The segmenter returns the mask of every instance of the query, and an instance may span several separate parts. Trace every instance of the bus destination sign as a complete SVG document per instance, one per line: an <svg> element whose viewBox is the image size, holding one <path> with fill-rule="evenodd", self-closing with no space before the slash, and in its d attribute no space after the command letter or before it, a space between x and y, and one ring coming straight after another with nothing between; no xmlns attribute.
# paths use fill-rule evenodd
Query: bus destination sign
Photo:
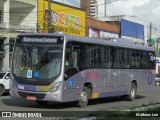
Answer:
<svg viewBox="0 0 160 120"><path fill-rule="evenodd" d="M57 43L57 38L41 37L23 37L23 38L22 42L26 42L35 43Z"/></svg>

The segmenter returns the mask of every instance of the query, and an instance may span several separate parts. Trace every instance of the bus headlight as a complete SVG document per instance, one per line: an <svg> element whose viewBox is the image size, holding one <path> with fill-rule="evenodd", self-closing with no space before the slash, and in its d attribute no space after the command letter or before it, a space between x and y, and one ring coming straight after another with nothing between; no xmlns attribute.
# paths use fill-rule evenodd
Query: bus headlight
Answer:
<svg viewBox="0 0 160 120"><path fill-rule="evenodd" d="M53 88L50 89L50 93L51 92L57 91L61 83L62 82L56 82Z"/></svg>

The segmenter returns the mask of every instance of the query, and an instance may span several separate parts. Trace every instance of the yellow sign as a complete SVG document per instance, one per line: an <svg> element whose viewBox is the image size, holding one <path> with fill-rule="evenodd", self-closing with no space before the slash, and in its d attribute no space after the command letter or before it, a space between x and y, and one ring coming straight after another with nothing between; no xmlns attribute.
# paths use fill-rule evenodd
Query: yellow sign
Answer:
<svg viewBox="0 0 160 120"><path fill-rule="evenodd" d="M153 33L151 34L151 38L156 38L157 35ZM150 34L147 35L150 36Z"/></svg>
<svg viewBox="0 0 160 120"><path fill-rule="evenodd" d="M51 21L52 25L51 27L54 31L59 32L63 32L63 33L72 35L77 36L85 36L86 34L86 15L85 11L84 11L77 9L53 2L51 4ZM38 32L48 32L48 0L38 0Z"/></svg>

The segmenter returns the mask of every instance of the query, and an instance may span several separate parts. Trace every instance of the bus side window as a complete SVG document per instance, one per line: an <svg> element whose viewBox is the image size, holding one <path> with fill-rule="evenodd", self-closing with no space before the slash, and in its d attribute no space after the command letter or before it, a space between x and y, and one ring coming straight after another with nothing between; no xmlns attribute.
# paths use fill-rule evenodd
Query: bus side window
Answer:
<svg viewBox="0 0 160 120"><path fill-rule="evenodd" d="M148 61L148 55L146 51L142 51L141 54L141 68L144 69L149 69L149 67L148 64L149 66Z"/></svg>
<svg viewBox="0 0 160 120"><path fill-rule="evenodd" d="M140 67L140 52L135 50L131 50L131 68L135 69L139 69Z"/></svg>
<svg viewBox="0 0 160 120"><path fill-rule="evenodd" d="M119 50L117 48L111 47L108 49L108 60L109 58L108 63L108 68L110 69L114 68L118 68L119 66Z"/></svg>
<svg viewBox="0 0 160 120"><path fill-rule="evenodd" d="M119 68L125 69L129 69L130 67L130 62L129 55L130 57L129 50L125 49L120 49L119 52Z"/></svg>
<svg viewBox="0 0 160 120"><path fill-rule="evenodd" d="M92 45L85 45L84 48L84 66L85 70L87 68L93 68L94 66L94 46Z"/></svg>
<svg viewBox="0 0 160 120"><path fill-rule="evenodd" d="M68 68L75 67L76 69L77 65L77 60L78 54L77 56L77 51L71 51L73 50L69 51L68 52L66 55L66 68Z"/></svg>

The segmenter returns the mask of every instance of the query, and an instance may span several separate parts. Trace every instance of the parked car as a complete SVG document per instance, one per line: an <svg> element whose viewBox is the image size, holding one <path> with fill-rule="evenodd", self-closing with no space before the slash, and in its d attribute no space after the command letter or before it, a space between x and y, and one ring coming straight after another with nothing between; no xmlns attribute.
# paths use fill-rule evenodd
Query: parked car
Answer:
<svg viewBox="0 0 160 120"><path fill-rule="evenodd" d="M0 72L0 96L1 96L5 93L9 92L9 85L10 77L10 73L8 72Z"/></svg>

